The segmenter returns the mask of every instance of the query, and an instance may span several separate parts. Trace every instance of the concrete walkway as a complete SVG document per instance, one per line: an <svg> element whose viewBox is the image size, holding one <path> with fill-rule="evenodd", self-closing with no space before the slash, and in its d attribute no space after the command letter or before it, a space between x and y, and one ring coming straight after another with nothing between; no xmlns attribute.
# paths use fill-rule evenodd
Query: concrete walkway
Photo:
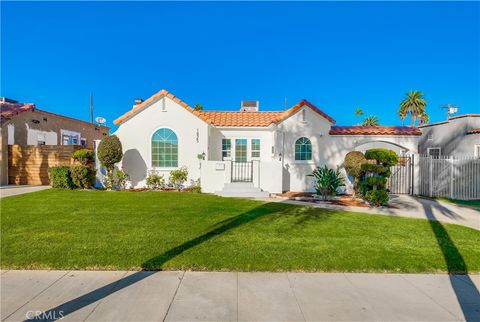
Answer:
<svg viewBox="0 0 480 322"><path fill-rule="evenodd" d="M10 185L6 186L1 186L0 189L0 198L29 193L33 192L47 189L51 188L51 186L45 185L38 186L24 185Z"/></svg>
<svg viewBox="0 0 480 322"><path fill-rule="evenodd" d="M355 274L333 273L247 273L225 272L185 272L181 271L163 272L33 271L1 271L1 311L2 321L19 321L31 319L37 314L36 322L41 317L47 320L84 321L297 321L341 320L358 321L457 321L461 320L480 321L480 275L460 276L441 274L422 275L412 274Z"/></svg>
<svg viewBox="0 0 480 322"><path fill-rule="evenodd" d="M455 204L447 202L421 198L405 195L392 195L390 203L397 208L383 208L351 207L332 205L320 203L303 202L292 200L285 198L274 198L262 199L263 201L276 202L281 202L299 205L316 207L328 209L341 210L366 213L417 218L435 220L467 226L475 229L480 230L480 212L471 208L459 206Z"/></svg>

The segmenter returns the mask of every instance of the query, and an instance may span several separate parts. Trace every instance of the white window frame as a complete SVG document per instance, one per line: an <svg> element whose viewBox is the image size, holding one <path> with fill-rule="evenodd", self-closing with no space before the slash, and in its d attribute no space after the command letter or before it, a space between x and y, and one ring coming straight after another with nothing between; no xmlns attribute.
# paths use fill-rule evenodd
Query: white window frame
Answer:
<svg viewBox="0 0 480 322"><path fill-rule="evenodd" d="M222 160L228 159L232 159L232 138L222 138L221 145L221 154ZM226 140L230 141L230 149L228 150L224 150L223 148L223 144L224 140ZM229 156L223 156L224 152L228 152L229 154Z"/></svg>
<svg viewBox="0 0 480 322"><path fill-rule="evenodd" d="M250 153L251 159L259 160L261 156L261 139L259 138L251 138L250 141ZM259 147L258 150L253 150L253 140L258 140L259 143L258 144ZM258 152L258 156L253 156L254 152Z"/></svg>
<svg viewBox="0 0 480 322"><path fill-rule="evenodd" d="M429 156L433 156L430 153L431 150L439 150L439 152L438 156L441 156L442 155L441 148L439 147L430 147L432 148L427 148L427 155Z"/></svg>
<svg viewBox="0 0 480 322"><path fill-rule="evenodd" d="M61 145L80 145L81 134L78 132L66 130L61 129L61 135L60 139L61 141ZM77 142L76 144L64 144L64 137L68 137L69 138L68 140L70 143L70 138L76 138Z"/></svg>

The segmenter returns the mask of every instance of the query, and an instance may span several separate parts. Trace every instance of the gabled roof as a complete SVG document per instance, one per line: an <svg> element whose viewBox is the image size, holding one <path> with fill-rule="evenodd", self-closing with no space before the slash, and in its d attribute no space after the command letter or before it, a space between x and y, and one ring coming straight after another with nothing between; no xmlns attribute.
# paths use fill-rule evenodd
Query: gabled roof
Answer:
<svg viewBox="0 0 480 322"><path fill-rule="evenodd" d="M210 124L208 120L203 118L198 111L196 111L186 103L181 100L166 90L164 88L146 100L141 103L136 105L129 111L124 114L112 122L116 125L119 125L132 116L136 114L142 110L146 107L150 105L164 96L168 97L177 103L188 111L197 116L206 122Z"/></svg>
<svg viewBox="0 0 480 322"><path fill-rule="evenodd" d="M190 112L209 124L215 126L250 127L266 127L272 124L276 124L280 123L297 112L301 107L306 106L332 123L335 123L335 120L306 100L304 99L291 108L285 111L246 112L228 111L197 111L181 100L166 90L163 89L143 102L135 106L129 111L118 118L114 122L115 125L119 125L128 119L164 96L168 97Z"/></svg>
<svg viewBox="0 0 480 322"><path fill-rule="evenodd" d="M9 120L13 117L19 114L24 112L29 111L35 108L35 104L29 103L15 103L4 101L0 103L1 124Z"/></svg>
<svg viewBox="0 0 480 322"><path fill-rule="evenodd" d="M415 127L401 126L332 126L329 134L332 135L390 135L413 136L419 136L422 134L421 130Z"/></svg>

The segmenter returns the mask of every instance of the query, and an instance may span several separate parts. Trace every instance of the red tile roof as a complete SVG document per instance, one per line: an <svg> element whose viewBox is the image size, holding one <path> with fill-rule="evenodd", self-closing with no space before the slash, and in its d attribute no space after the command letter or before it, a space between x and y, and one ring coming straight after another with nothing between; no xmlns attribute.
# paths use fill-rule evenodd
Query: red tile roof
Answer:
<svg viewBox="0 0 480 322"><path fill-rule="evenodd" d="M415 136L419 136L423 133L416 127L399 126L332 126L330 131L330 135L398 135Z"/></svg>
<svg viewBox="0 0 480 322"><path fill-rule="evenodd" d="M115 125L119 125L132 116L139 112L146 107L163 96L169 97L185 109L209 124L216 126L230 126L253 127L266 127L272 124L278 124L292 115L303 106L306 106L326 119L331 123L335 123L335 120L306 100L304 99L291 108L285 111L248 112L206 111L197 111L184 102L179 99L168 91L163 89L152 96L140 104L136 105L129 111L118 118L114 122Z"/></svg>
<svg viewBox="0 0 480 322"><path fill-rule="evenodd" d="M1 122L2 124L18 114L31 110L35 108L35 105L30 103L18 103L2 102L0 105Z"/></svg>
<svg viewBox="0 0 480 322"><path fill-rule="evenodd" d="M467 134L480 134L480 128L475 128L473 129L472 129L468 131L467 130Z"/></svg>
<svg viewBox="0 0 480 322"><path fill-rule="evenodd" d="M235 112L213 111L201 111L200 113L204 118L209 120L211 125L218 126L248 127L266 127L276 122L283 114L283 112Z"/></svg>

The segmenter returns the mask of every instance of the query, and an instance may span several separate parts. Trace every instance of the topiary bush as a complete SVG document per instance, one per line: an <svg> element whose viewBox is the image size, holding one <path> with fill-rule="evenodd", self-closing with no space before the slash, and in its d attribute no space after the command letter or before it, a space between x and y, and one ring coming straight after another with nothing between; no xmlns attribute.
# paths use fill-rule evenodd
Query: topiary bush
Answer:
<svg viewBox="0 0 480 322"><path fill-rule="evenodd" d="M373 205L377 207L387 205L388 203L389 198L388 193L386 190L370 190L365 193L364 198L366 201Z"/></svg>
<svg viewBox="0 0 480 322"><path fill-rule="evenodd" d="M76 165L73 165L70 169L71 178L74 185L79 188L82 189L87 189L92 188L95 182L95 179L96 171L87 166L79 164Z"/></svg>
<svg viewBox="0 0 480 322"><path fill-rule="evenodd" d="M386 149L370 149L365 152L365 156L370 162L362 165L362 170L364 171L364 175L362 184L364 199L374 206L386 205L388 202L388 193L386 189L387 180L391 173L390 168L391 167L398 163L398 156L394 151Z"/></svg>
<svg viewBox="0 0 480 322"><path fill-rule="evenodd" d="M67 166L56 166L58 167L53 167L49 169L48 173L49 173L50 184L53 188L72 189L76 187L72 181L70 168Z"/></svg>
<svg viewBox="0 0 480 322"><path fill-rule="evenodd" d="M94 151L87 149L82 149L75 151L73 154L73 159L79 162L83 165L86 166L90 164L94 163L95 159L95 155Z"/></svg>
<svg viewBox="0 0 480 322"><path fill-rule="evenodd" d="M173 170L170 172L169 181L173 186L176 190L180 191L184 183L187 181L188 177L188 169L185 167L181 167L181 168Z"/></svg>
<svg viewBox="0 0 480 322"><path fill-rule="evenodd" d="M113 135L101 140L97 150L97 156L100 162L107 170L107 174L105 182L107 189L111 190L114 182L113 177L113 171L115 167L115 164L121 161L123 154L122 149L122 145L120 141L117 136Z"/></svg>
<svg viewBox="0 0 480 322"><path fill-rule="evenodd" d="M347 174L353 178L353 182L354 188L353 192L354 198L358 188L358 184L364 172L362 166L368 162L363 153L359 151L350 151L345 157L344 162L344 166Z"/></svg>

